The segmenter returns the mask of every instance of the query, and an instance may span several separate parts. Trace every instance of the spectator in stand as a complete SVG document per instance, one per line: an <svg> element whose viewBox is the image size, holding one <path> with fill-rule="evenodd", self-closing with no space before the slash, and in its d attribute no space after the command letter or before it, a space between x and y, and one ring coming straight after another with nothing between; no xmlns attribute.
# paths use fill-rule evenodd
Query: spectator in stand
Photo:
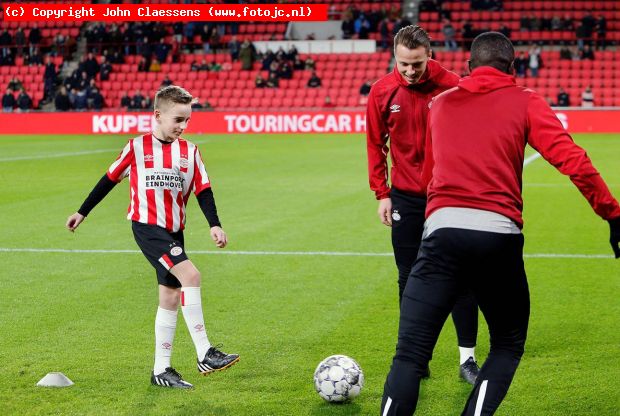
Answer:
<svg viewBox="0 0 620 416"><path fill-rule="evenodd" d="M23 88L23 84L16 76L9 81L7 88L11 89L14 92L21 91Z"/></svg>
<svg viewBox="0 0 620 416"><path fill-rule="evenodd" d="M14 35L14 39L13 41L16 46L16 55L20 57L23 56L24 50L25 47L27 42L25 34L22 28L18 27Z"/></svg>
<svg viewBox="0 0 620 416"><path fill-rule="evenodd" d="M7 88L5 93L2 98L2 106L3 112L12 112L16 105L16 101L12 91L10 88Z"/></svg>
<svg viewBox="0 0 620 416"><path fill-rule="evenodd" d="M232 36L231 39L228 44L229 54L230 52L231 60L234 62L238 60L239 60L239 56L240 50L241 45L236 36Z"/></svg>
<svg viewBox="0 0 620 416"><path fill-rule="evenodd" d="M335 106L330 96L328 95L326 95L324 99L323 106L325 108L334 108Z"/></svg>
<svg viewBox="0 0 620 416"><path fill-rule="evenodd" d="M287 59L289 61L294 62L299 56L299 54L297 48L293 45L292 45L286 54L285 59Z"/></svg>
<svg viewBox="0 0 620 416"><path fill-rule="evenodd" d="M361 86L359 92L361 96L368 96L370 92L372 84L371 81L368 80Z"/></svg>
<svg viewBox="0 0 620 416"><path fill-rule="evenodd" d="M570 97L563 88L560 88L557 97L557 106L562 107L570 107Z"/></svg>
<svg viewBox="0 0 620 416"><path fill-rule="evenodd" d="M271 62L271 63L268 70L269 70L269 75L274 74L278 77L279 73L280 64L277 59Z"/></svg>
<svg viewBox="0 0 620 416"><path fill-rule="evenodd" d="M354 29L358 39L368 39L368 36L370 28L370 23L362 11L357 18L354 23Z"/></svg>
<svg viewBox="0 0 620 416"><path fill-rule="evenodd" d="M311 77L309 79L307 83L307 87L310 88L320 88L322 83L321 80L318 76L315 71L312 71Z"/></svg>
<svg viewBox="0 0 620 416"><path fill-rule="evenodd" d="M239 59L241 62L241 70L252 70L255 58L254 48L250 41L246 39L242 44L240 48L239 55Z"/></svg>
<svg viewBox="0 0 620 416"><path fill-rule="evenodd" d="M536 15L532 14L529 18L530 22L530 27L531 31L540 31L542 26L541 18L540 20Z"/></svg>
<svg viewBox="0 0 620 416"><path fill-rule="evenodd" d="M138 65L138 69L137 67L138 72L149 72L149 68L150 66L146 58L144 56L142 57L141 57L139 62Z"/></svg>
<svg viewBox="0 0 620 416"><path fill-rule="evenodd" d="M575 30L573 19L569 13L566 13L562 21L562 30L567 31L571 31Z"/></svg>
<svg viewBox="0 0 620 416"><path fill-rule="evenodd" d="M517 77L519 77L523 78L527 76L527 69L529 66L529 61L526 57L524 53L525 52L520 52L517 58L515 59L514 64L515 69Z"/></svg>
<svg viewBox="0 0 620 416"><path fill-rule="evenodd" d="M511 30L505 25L502 24L499 29L498 32L503 34L507 37L510 38L511 34Z"/></svg>
<svg viewBox="0 0 620 416"><path fill-rule="evenodd" d="M43 61L41 56L39 52L39 48L34 48L32 53L31 54L28 59L28 64L32 66L33 65L42 65Z"/></svg>
<svg viewBox="0 0 620 416"><path fill-rule="evenodd" d="M266 88L267 85L265 80L260 72L259 72L256 77L255 82L255 87L258 88Z"/></svg>
<svg viewBox="0 0 620 416"><path fill-rule="evenodd" d="M577 26L576 32L577 44L580 51L584 48L585 42L589 39L591 34L589 36L587 27L582 24L578 27Z"/></svg>
<svg viewBox="0 0 620 416"><path fill-rule="evenodd" d="M586 12L581 22L584 27L586 28L586 32L589 38L591 38L593 34L597 24L596 20L589 11L586 11Z"/></svg>
<svg viewBox="0 0 620 416"><path fill-rule="evenodd" d="M342 35L343 39L351 39L355 32L355 23L352 12L348 8L343 14L343 20L341 25Z"/></svg>
<svg viewBox="0 0 620 416"><path fill-rule="evenodd" d="M291 65L288 61L284 60L281 64L278 70L278 77L281 79L292 79L293 77L293 69Z"/></svg>
<svg viewBox="0 0 620 416"><path fill-rule="evenodd" d="M463 23L461 31L463 40L464 40L465 47L468 51L471 46L471 44L476 35L472 25L469 21L465 20Z"/></svg>
<svg viewBox="0 0 620 416"><path fill-rule="evenodd" d="M9 33L7 29L5 29L0 36L0 54L3 58L4 57L9 53L11 45L13 44L13 40L11 34Z"/></svg>
<svg viewBox="0 0 620 416"><path fill-rule="evenodd" d="M160 63L157 59L153 59L149 67L149 72L161 72L162 68Z"/></svg>
<svg viewBox="0 0 620 416"><path fill-rule="evenodd" d="M551 20L551 25L550 29L553 31L561 31L563 28L563 24L562 20L558 15L554 15Z"/></svg>
<svg viewBox="0 0 620 416"><path fill-rule="evenodd" d="M214 60L211 64L209 68L209 71L214 72L218 72L222 70L222 65L221 65L217 62Z"/></svg>
<svg viewBox="0 0 620 416"><path fill-rule="evenodd" d="M563 45L561 49L560 50L560 59L563 60L572 60L573 58L571 50L569 49L567 45Z"/></svg>
<svg viewBox="0 0 620 416"><path fill-rule="evenodd" d="M215 53L221 48L221 36L218 31L217 27L214 27L211 29L211 33L209 41L211 50Z"/></svg>
<svg viewBox="0 0 620 416"><path fill-rule="evenodd" d="M607 24L606 19L604 15L600 15L596 23L597 39L597 45L599 49L604 50L606 46Z"/></svg>
<svg viewBox="0 0 620 416"><path fill-rule="evenodd" d="M142 101L144 100L144 96L142 95L140 90L136 90L135 94L132 98L130 108L133 109L141 109L142 107Z"/></svg>
<svg viewBox="0 0 620 416"><path fill-rule="evenodd" d="M520 31L523 32L530 31L531 29L531 22L529 17L524 14L522 14L520 20Z"/></svg>
<svg viewBox="0 0 620 416"><path fill-rule="evenodd" d="M148 109L152 110L153 105L152 102L151 98L148 96L147 96L142 100L140 109Z"/></svg>
<svg viewBox="0 0 620 416"><path fill-rule="evenodd" d="M19 95L18 96L16 101L17 105L19 111L27 111L31 109L33 104L32 101L31 97L26 93L25 89L22 88Z"/></svg>
<svg viewBox="0 0 620 416"><path fill-rule="evenodd" d="M74 102L74 107L75 109L80 111L88 109L88 95L86 90L84 89L77 89L77 92L75 93Z"/></svg>
<svg viewBox="0 0 620 416"><path fill-rule="evenodd" d="M276 74L274 73L270 73L268 78L266 82L266 86L269 88L278 88L279 86L279 79L278 79Z"/></svg>
<svg viewBox="0 0 620 416"><path fill-rule="evenodd" d="M112 66L107 60L106 56L102 56L101 60L100 71L100 80L103 81L108 81L113 68Z"/></svg>
<svg viewBox="0 0 620 416"><path fill-rule="evenodd" d="M532 45L529 50L528 55L529 53L529 63L530 75L537 79L539 71L541 67L541 60L540 56L541 54L541 50L540 46Z"/></svg>
<svg viewBox="0 0 620 416"><path fill-rule="evenodd" d="M61 85L59 92L57 93L54 101L55 107L57 111L66 111L70 110L71 106L71 104L68 96L66 87L62 86Z"/></svg>
<svg viewBox="0 0 620 416"><path fill-rule="evenodd" d="M28 36L29 50L29 55L32 55L37 47L38 49L40 42L41 44L42 37L41 32L39 28L37 23L35 23L32 28L31 28Z"/></svg>
<svg viewBox="0 0 620 416"><path fill-rule="evenodd" d="M587 86L585 90L582 93L581 97L582 101L581 106L584 107L591 108L589 107L594 107L594 95L592 91L590 86Z"/></svg>
<svg viewBox="0 0 620 416"><path fill-rule="evenodd" d="M445 48L451 51L455 51L459 48L455 39L456 35L456 31L454 27L448 19L444 19L443 24L442 31L444 38L444 42Z"/></svg>
<svg viewBox="0 0 620 416"><path fill-rule="evenodd" d="M191 71L200 71L200 66L195 60L193 61L192 62L190 68Z"/></svg>
<svg viewBox="0 0 620 416"><path fill-rule="evenodd" d="M294 70L304 70L305 68L305 64L298 55L297 57L296 55L294 62L293 61L293 66Z"/></svg>
<svg viewBox="0 0 620 416"><path fill-rule="evenodd" d="M165 76L160 85L160 88L164 88L165 87L173 84L173 83L172 79L171 81L168 75L165 75Z"/></svg>
<svg viewBox="0 0 620 416"><path fill-rule="evenodd" d="M91 89L89 95L88 94L89 108L90 108L98 111L103 109L104 105L105 105L104 100L104 98L97 87Z"/></svg>
<svg viewBox="0 0 620 416"><path fill-rule="evenodd" d="M591 60L595 60L594 51L589 44L585 44L583 50L581 51L580 58L582 60L587 60L585 59Z"/></svg>
<svg viewBox="0 0 620 416"><path fill-rule="evenodd" d="M380 42L380 46L382 50L386 50L389 46L392 38L391 39L389 27L390 25L390 21L388 18L384 18L379 25Z"/></svg>
<svg viewBox="0 0 620 416"><path fill-rule="evenodd" d="M127 92L124 92L122 98L121 96L120 106L123 107L128 110L130 109L132 105L132 101L130 97L128 96Z"/></svg>
<svg viewBox="0 0 620 416"><path fill-rule="evenodd" d="M89 53L88 52L86 61L84 63L84 70L89 78L95 78L99 72L100 68L100 67L93 53Z"/></svg>
<svg viewBox="0 0 620 416"><path fill-rule="evenodd" d="M165 43L165 39L163 37L156 46L155 44L154 50L154 54L158 61L162 63L166 62L169 53L171 48L169 44Z"/></svg>
<svg viewBox="0 0 620 416"><path fill-rule="evenodd" d="M305 64L305 69L308 70L315 70L316 66L316 64L314 60L310 56L306 59Z"/></svg>
<svg viewBox="0 0 620 416"><path fill-rule="evenodd" d="M0 66L13 66L15 62L14 56L13 55L10 48L9 50L8 48L7 54L3 57L1 53L0 56Z"/></svg>
<svg viewBox="0 0 620 416"><path fill-rule="evenodd" d="M57 76L56 67L51 58L46 56L46 61L44 73L44 90L46 94L49 92L53 92L52 90L55 86L57 82Z"/></svg>
<svg viewBox="0 0 620 416"><path fill-rule="evenodd" d="M76 86L78 90L85 90L90 84L90 80L87 75L85 71L81 72L81 76L78 80Z"/></svg>

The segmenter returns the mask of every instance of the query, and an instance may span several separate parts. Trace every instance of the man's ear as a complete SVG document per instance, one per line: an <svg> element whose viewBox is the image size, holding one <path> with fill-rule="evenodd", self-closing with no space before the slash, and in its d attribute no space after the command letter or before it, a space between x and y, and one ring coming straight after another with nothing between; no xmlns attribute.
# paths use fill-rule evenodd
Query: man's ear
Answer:
<svg viewBox="0 0 620 416"><path fill-rule="evenodd" d="M508 67L507 73L511 75L515 75L516 70L515 69L514 64L514 60L513 60Z"/></svg>

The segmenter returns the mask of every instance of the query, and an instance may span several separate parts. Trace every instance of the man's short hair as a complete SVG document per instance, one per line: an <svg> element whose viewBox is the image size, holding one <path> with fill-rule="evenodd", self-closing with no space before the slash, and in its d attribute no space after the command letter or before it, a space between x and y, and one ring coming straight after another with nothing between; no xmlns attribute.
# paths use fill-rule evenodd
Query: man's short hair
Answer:
<svg viewBox="0 0 620 416"><path fill-rule="evenodd" d="M471 47L470 62L470 66L472 70L481 66L491 66L503 72L510 73L510 69L515 57L515 52L513 44L504 34L497 32L488 32L478 35L474 40Z"/></svg>
<svg viewBox="0 0 620 416"><path fill-rule="evenodd" d="M179 86L174 85L170 85L160 89L155 96L154 105L154 109L161 109L163 105L176 104L192 104L193 97L188 91L183 88Z"/></svg>
<svg viewBox="0 0 620 416"><path fill-rule="evenodd" d="M421 46L423 46L427 52L431 50L430 38L427 32L418 25L409 25L400 29L397 33L394 39L394 50L395 52L398 45L402 45L409 49L415 49Z"/></svg>

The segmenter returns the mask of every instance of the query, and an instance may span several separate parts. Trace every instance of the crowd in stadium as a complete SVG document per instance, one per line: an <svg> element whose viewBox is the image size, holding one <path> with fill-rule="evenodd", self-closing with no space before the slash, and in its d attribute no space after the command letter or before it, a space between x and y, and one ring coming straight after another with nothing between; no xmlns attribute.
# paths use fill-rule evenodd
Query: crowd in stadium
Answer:
<svg viewBox="0 0 620 416"><path fill-rule="evenodd" d="M235 23L179 22L169 25L158 22L128 22L120 24L88 23L56 30L48 25L44 29L35 23L26 28L9 26L3 21L0 36L0 67L10 68L0 72L0 81L6 85L2 103L3 111L38 109L54 110L100 110L104 108L120 108L138 110L150 108L150 88L174 82L170 69L170 63L182 63L182 71L214 73L207 79L216 79L219 72L226 80L230 71L249 71L256 88L287 89L280 81L303 77L302 83L305 88L323 88L322 97L331 104L330 82L316 65L316 56L301 56L296 49L258 52L253 43L257 40L284 40L286 26ZM527 37L514 41L519 47L515 68L517 77L530 80L541 76L541 70L555 66L557 61L547 62L549 54L559 52L559 59L567 61L597 61L599 52L616 43L608 39L609 28L608 15L585 10L578 15L567 11L553 10L542 12L519 13L518 22L513 17L501 17L499 21L469 20L484 13L495 13L491 16L509 16L510 2L491 0L457 1L426 0L419 4L419 23L431 33L435 51L454 52L467 51L472 39L482 31L497 30L509 37L540 36L544 38ZM376 39L378 50L390 50L392 37L402 27L411 23L403 14L399 5L392 3L371 2L362 4L330 5L330 17L341 20L342 39ZM560 85L542 93L551 104L597 105L592 86L583 84L571 86L569 100L564 99L570 85ZM132 64L132 72L158 74L151 84L117 93L108 88L111 75L126 63ZM361 97L358 90L366 80L362 79L346 94ZM563 34L557 41L548 41L544 32ZM463 76L468 74L466 68L462 65L451 69ZM77 43L84 39L87 46L85 51L77 53ZM215 107L207 100L195 106L210 109ZM187 64L185 58L189 53L192 57ZM390 63L386 61L384 66L387 73ZM24 67L42 68L25 71Z"/></svg>

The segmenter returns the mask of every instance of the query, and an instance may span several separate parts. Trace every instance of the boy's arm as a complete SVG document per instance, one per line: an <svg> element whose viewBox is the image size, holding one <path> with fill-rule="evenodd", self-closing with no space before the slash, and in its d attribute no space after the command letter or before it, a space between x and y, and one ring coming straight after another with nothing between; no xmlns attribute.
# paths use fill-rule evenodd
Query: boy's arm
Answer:
<svg viewBox="0 0 620 416"><path fill-rule="evenodd" d="M206 188L197 195L198 202L210 226L210 234L217 247L222 248L227 245L227 236L221 227L214 198L212 188Z"/></svg>
<svg viewBox="0 0 620 416"><path fill-rule="evenodd" d="M65 226L72 232L76 229L90 212L114 187L120 181L129 174L131 163L133 156L133 143L131 139L121 152L115 161L110 167L106 173L95 186L76 213L72 214L68 219Z"/></svg>

